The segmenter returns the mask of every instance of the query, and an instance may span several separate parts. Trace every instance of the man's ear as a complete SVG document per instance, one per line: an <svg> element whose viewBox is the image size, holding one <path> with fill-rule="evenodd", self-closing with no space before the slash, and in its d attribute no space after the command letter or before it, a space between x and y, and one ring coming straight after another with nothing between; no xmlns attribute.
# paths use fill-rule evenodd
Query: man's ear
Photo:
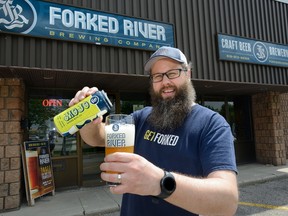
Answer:
<svg viewBox="0 0 288 216"><path fill-rule="evenodd" d="M192 77L192 70L190 68L187 72L188 79L191 79Z"/></svg>

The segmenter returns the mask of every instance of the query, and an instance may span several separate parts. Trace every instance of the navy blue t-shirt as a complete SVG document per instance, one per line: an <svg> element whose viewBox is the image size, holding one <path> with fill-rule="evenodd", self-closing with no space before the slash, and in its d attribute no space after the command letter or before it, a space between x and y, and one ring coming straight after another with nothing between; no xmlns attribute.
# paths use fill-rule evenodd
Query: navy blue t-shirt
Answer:
<svg viewBox="0 0 288 216"><path fill-rule="evenodd" d="M192 110L186 118L182 126L171 132L156 130L147 122L147 118L151 111L151 107L147 107L139 111L133 113L136 129L135 148L134 152L142 156L155 165L165 170L176 172L197 177L207 177L209 173L218 170L231 170L237 172L234 150L233 138L230 127L224 118L216 112L197 104L193 106ZM187 211L171 204L164 200L158 199L152 196L142 196L130 194L124 194L122 199L121 216L146 216L177 215L175 216L195 215Z"/></svg>

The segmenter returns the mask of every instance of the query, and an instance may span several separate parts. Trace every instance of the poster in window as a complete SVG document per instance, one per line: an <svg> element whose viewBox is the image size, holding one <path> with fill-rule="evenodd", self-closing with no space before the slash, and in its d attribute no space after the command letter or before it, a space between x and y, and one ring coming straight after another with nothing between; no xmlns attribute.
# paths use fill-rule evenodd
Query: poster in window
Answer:
<svg viewBox="0 0 288 216"><path fill-rule="evenodd" d="M35 205L35 199L46 194L51 192L53 196L55 193L54 180L52 166L50 151L48 141L29 141L25 142L23 147L22 145L22 157L24 169L25 183L26 192L27 200L29 205Z"/></svg>

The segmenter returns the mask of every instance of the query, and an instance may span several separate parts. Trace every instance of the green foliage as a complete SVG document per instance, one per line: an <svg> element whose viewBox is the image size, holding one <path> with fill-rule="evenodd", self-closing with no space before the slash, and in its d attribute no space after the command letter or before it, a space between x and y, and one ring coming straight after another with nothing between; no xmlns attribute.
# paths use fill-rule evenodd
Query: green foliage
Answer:
<svg viewBox="0 0 288 216"><path fill-rule="evenodd" d="M63 100L63 102L62 106L43 106L42 101L44 100L42 99L30 99L29 104L29 112L28 116L29 120L29 128L33 125L39 125L39 128L46 129L47 129L47 127L45 123L47 120L51 119L56 115L68 107L68 102L67 100Z"/></svg>

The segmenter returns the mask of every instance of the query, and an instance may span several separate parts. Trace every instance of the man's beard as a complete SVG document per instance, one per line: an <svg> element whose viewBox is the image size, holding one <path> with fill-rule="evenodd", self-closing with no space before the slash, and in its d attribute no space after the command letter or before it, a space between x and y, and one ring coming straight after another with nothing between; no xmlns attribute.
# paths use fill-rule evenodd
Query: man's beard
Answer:
<svg viewBox="0 0 288 216"><path fill-rule="evenodd" d="M155 129L163 131L171 131L181 126L184 120L191 110L192 109L192 105L195 100L196 94L194 89L190 81L188 81L178 88L174 97L170 98L163 99L160 93L156 93L151 85L150 91L152 107L152 111L148 118L148 121Z"/></svg>

